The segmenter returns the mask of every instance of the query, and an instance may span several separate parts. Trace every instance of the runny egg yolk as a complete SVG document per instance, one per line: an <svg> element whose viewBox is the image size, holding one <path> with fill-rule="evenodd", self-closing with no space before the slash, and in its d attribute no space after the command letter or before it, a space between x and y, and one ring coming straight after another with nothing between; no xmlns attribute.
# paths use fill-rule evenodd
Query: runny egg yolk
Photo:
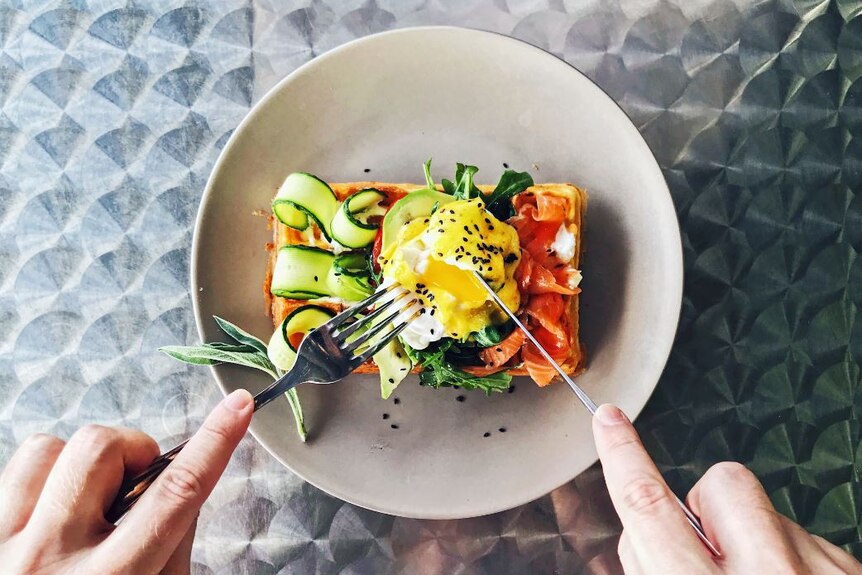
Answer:
<svg viewBox="0 0 862 575"><path fill-rule="evenodd" d="M442 290L450 294L462 303L475 304L480 304L488 300L488 294L485 289L471 273L467 273L455 266L430 256L421 275L421 280L429 286L432 291Z"/></svg>
<svg viewBox="0 0 862 575"><path fill-rule="evenodd" d="M520 247L517 231L488 212L482 199L452 201L442 206L431 216L412 220L400 229L397 238L381 256L383 278L389 282L396 282L417 294L426 313L433 316L435 325L442 326L444 333L423 334L426 340L433 341L445 336L461 340L489 325L502 323L507 319L472 273L478 272L511 309L518 309L520 298L514 274L520 258Z"/></svg>

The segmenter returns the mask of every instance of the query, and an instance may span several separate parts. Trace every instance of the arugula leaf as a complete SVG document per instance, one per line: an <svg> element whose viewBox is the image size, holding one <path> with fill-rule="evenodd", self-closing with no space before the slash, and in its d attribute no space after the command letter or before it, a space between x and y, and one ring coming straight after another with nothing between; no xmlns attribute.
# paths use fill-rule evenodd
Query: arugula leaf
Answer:
<svg viewBox="0 0 862 575"><path fill-rule="evenodd" d="M483 328L483 329L472 334L478 346L483 348L497 345L511 333L515 327L513 322L511 320L499 325L490 325Z"/></svg>
<svg viewBox="0 0 862 575"><path fill-rule="evenodd" d="M473 184L473 176L478 172L478 168L474 166L457 163L456 170L455 189L453 195L456 199L470 199L481 196L481 191Z"/></svg>
<svg viewBox="0 0 862 575"><path fill-rule="evenodd" d="M484 376L474 376L459 369L447 361L443 361L426 367L419 375L420 384L437 388L444 386L452 386L456 385L463 389L470 390L480 389L488 395L494 392L502 392L510 388L511 376L504 371Z"/></svg>
<svg viewBox="0 0 862 575"><path fill-rule="evenodd" d="M454 196L456 189L456 184L451 181L447 179L442 179L441 184L445 193Z"/></svg>
<svg viewBox="0 0 862 575"><path fill-rule="evenodd" d="M369 286L372 288L379 286L382 280L382 269L375 271L373 256L373 251L368 250L365 257L365 271L369 279Z"/></svg>
<svg viewBox="0 0 862 575"><path fill-rule="evenodd" d="M509 388L511 376L504 371L485 376L474 376L462 370L447 359L447 352L458 351L458 344L450 338L446 338L423 350L415 350L405 345L405 349L413 362L422 366L423 370L419 375L420 384L437 388L441 387L456 386L469 390L479 389L488 394L495 392L501 392Z"/></svg>
<svg viewBox="0 0 862 575"><path fill-rule="evenodd" d="M427 188L432 190L436 189L430 172L431 168L432 159L430 157L423 165L423 169L426 181Z"/></svg>
<svg viewBox="0 0 862 575"><path fill-rule="evenodd" d="M510 199L535 184L532 178L527 172L517 172L507 169L502 175L495 189L485 199L487 210L500 220L505 220L514 215L515 211Z"/></svg>
<svg viewBox="0 0 862 575"><path fill-rule="evenodd" d="M267 345L261 340L228 321L217 316L212 316L220 328L231 338L238 342L252 347L265 354L267 353Z"/></svg>

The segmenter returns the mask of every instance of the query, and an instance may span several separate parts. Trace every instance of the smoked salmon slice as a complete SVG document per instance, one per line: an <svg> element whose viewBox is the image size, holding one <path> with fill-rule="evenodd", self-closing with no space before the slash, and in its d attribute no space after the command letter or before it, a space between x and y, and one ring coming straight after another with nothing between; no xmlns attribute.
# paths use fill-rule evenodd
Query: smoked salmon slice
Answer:
<svg viewBox="0 0 862 575"><path fill-rule="evenodd" d="M485 348L480 353L480 357L485 364L489 367L495 367L502 366L508 361L520 350L524 343L526 337L520 329L515 329L497 345Z"/></svg>

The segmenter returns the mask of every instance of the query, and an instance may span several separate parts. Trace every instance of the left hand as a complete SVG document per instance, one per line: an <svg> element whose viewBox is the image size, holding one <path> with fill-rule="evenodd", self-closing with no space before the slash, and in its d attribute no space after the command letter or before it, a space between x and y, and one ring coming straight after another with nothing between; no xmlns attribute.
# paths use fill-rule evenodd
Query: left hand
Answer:
<svg viewBox="0 0 862 575"><path fill-rule="evenodd" d="M51 435L37 435L27 439L13 456L0 477L0 563L3 573L24 575L64 573L81 574L159 573L167 575L189 574L192 542L198 512L224 470L234 450L245 433L252 415L253 402L249 392L239 390L226 397L214 410L188 444L117 526L105 520L105 514L116 495L124 477L142 472L160 452L154 440L142 432L130 429L87 426L75 433L67 443Z"/></svg>

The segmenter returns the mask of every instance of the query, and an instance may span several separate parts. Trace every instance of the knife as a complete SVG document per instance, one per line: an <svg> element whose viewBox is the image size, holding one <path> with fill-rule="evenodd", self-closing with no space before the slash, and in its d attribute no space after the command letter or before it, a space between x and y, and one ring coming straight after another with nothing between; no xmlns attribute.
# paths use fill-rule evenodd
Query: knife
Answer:
<svg viewBox="0 0 862 575"><path fill-rule="evenodd" d="M529 331L511 309L507 306L479 273L475 271L473 273L478 282L483 286L499 307L503 310L569 386L578 398L593 416L598 408L595 402L587 395L585 391L572 380ZM688 521L700 539L713 555L720 558L721 554L706 535L699 520L679 497L674 496Z"/></svg>

